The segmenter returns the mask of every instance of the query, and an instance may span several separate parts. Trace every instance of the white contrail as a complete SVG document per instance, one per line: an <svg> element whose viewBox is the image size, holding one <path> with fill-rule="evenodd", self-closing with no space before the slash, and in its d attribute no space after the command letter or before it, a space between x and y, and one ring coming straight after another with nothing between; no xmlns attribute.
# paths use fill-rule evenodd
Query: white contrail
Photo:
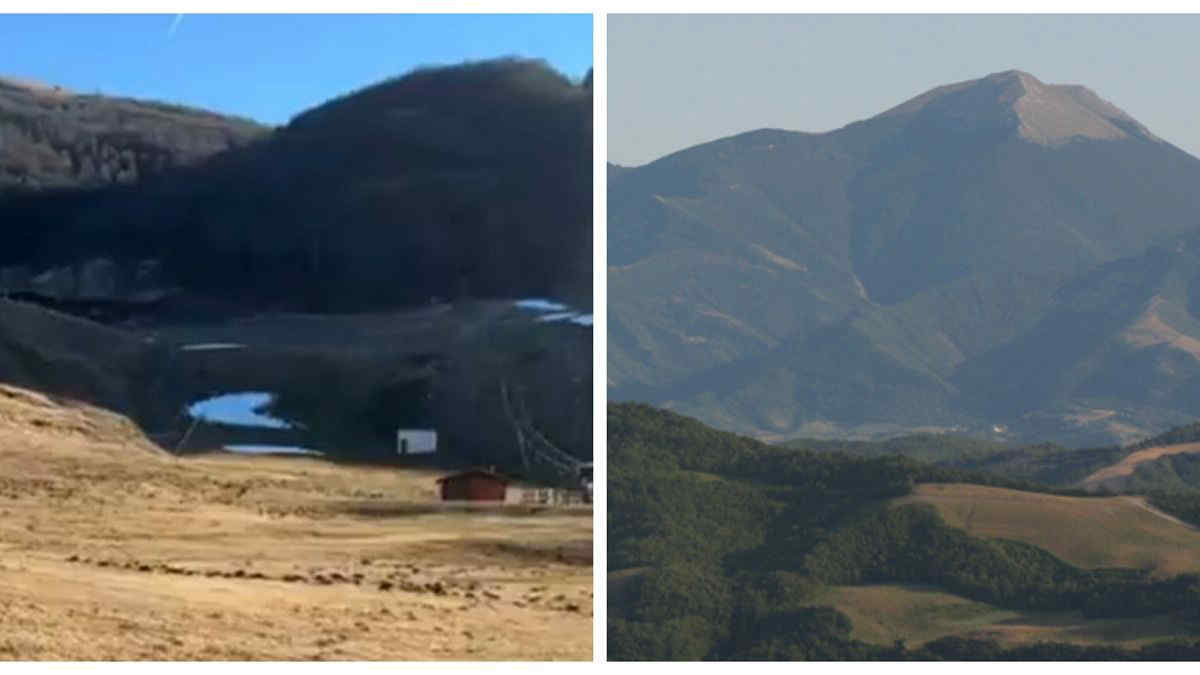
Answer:
<svg viewBox="0 0 1200 675"><path fill-rule="evenodd" d="M173 36L182 20L184 16L183 14L176 14L171 23L167 32L167 37L170 38Z"/></svg>

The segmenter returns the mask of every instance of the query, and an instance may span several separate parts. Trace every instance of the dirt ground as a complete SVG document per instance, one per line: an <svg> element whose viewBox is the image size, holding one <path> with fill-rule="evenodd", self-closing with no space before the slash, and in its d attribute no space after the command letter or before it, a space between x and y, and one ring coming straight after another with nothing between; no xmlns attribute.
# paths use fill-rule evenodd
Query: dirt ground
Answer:
<svg viewBox="0 0 1200 675"><path fill-rule="evenodd" d="M313 458L218 455L175 459L146 442L128 420L92 408L58 405L36 394L0 385L0 659L19 660L539 660L592 658L592 521L590 509L448 508L434 501L434 472L337 465Z"/></svg>

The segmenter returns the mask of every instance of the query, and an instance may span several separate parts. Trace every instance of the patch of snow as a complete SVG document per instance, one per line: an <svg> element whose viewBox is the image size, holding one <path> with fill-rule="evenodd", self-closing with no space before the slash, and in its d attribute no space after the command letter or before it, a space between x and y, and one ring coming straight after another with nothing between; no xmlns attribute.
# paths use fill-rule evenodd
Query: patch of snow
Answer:
<svg viewBox="0 0 1200 675"><path fill-rule="evenodd" d="M236 444L224 446L224 449L233 452L243 454L287 454L314 455L319 456L324 454L321 452L307 448L292 446L260 445L252 445Z"/></svg>
<svg viewBox="0 0 1200 675"><path fill-rule="evenodd" d="M531 298L520 300L515 302L516 306L522 309L544 312L561 312L569 309L567 305L543 298Z"/></svg>
<svg viewBox="0 0 1200 675"><path fill-rule="evenodd" d="M571 308L565 304L545 299L534 298L516 301L514 304L519 308L541 312L541 316L537 317L536 322L554 322L567 321L575 324L589 327L593 325L592 314L584 314Z"/></svg>
<svg viewBox="0 0 1200 675"><path fill-rule="evenodd" d="M583 314L576 312L562 312L542 316L537 319L538 322L557 322L566 321L578 325L589 327L593 325L593 314Z"/></svg>
<svg viewBox="0 0 1200 675"><path fill-rule="evenodd" d="M180 347L180 351L207 351L218 350L241 349L247 346L239 343L198 343L196 344L191 344Z"/></svg>
<svg viewBox="0 0 1200 675"><path fill-rule="evenodd" d="M274 400L274 394L259 392L239 392L218 396L192 404L188 409L189 415L194 418L236 425L283 429L292 427L289 423L259 412Z"/></svg>

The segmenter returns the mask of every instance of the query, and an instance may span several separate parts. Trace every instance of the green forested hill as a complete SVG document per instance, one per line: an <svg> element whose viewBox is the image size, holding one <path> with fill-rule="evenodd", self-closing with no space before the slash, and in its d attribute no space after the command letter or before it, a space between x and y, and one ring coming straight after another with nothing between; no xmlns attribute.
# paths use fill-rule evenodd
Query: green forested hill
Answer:
<svg viewBox="0 0 1200 675"><path fill-rule="evenodd" d="M1200 442L1200 423L1178 427L1126 446L1110 446L1071 448L1052 443L1016 445L955 434L924 433L904 435L880 441L857 441L799 438L780 443L778 447L819 452L841 452L862 457L901 456L941 466L983 473L1016 481L1024 481L1062 488L1080 487L1135 494L1169 491L1200 492L1200 456L1193 454L1167 454L1140 464L1118 483L1092 486L1080 484L1085 478L1142 450Z"/></svg>
<svg viewBox="0 0 1200 675"><path fill-rule="evenodd" d="M932 506L894 504L921 483L976 483L1021 488L1034 497L1053 489L956 468L935 466L894 455L870 457L778 447L712 429L680 415L633 403L609 406L609 570L618 581L609 606L609 657L613 659L807 659L962 658L968 651L1000 658L1173 658L1200 655L1200 630L1194 610L1200 597L1200 576L1156 578L1139 569L1083 569L1069 564L1042 549L1015 540L979 538L948 525ZM920 645L879 644L856 637L854 625L837 604L854 595L834 591L864 584L917 584L940 589L964 600L1024 613L1044 622L1073 615L1083 625L1173 626L1168 632L1149 630L1154 647L1109 640L1104 647L1070 645L1071 635L1052 634L1058 642L1033 646L1034 639L1003 642L975 637L965 627Z"/></svg>
<svg viewBox="0 0 1200 675"><path fill-rule="evenodd" d="M899 455L931 463L949 463L994 455L1013 448L1010 444L953 434L920 433L904 435L880 441L849 441L843 440L795 439L778 444L782 447L820 452L838 452L867 457Z"/></svg>

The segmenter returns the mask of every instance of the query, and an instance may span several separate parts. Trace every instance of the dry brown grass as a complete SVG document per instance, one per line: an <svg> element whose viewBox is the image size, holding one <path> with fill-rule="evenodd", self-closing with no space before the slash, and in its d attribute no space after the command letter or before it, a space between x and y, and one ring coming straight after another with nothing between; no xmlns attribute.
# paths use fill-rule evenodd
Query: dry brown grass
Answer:
<svg viewBox="0 0 1200 675"><path fill-rule="evenodd" d="M1200 341L1179 331L1164 321L1159 314L1158 308L1165 301L1162 297L1154 296L1141 317L1123 333L1124 341L1137 348L1145 348L1164 344L1187 353L1195 358L1200 359Z"/></svg>
<svg viewBox="0 0 1200 675"><path fill-rule="evenodd" d="M503 659L591 659L592 647L591 511L499 509L443 509L433 504L435 473L427 471L340 466L309 458L218 455L180 460L155 449L125 420L96 409L58 405L38 395L7 388L0 390L0 625L0 659L312 660Z"/></svg>
<svg viewBox="0 0 1200 675"><path fill-rule="evenodd" d="M1084 568L1121 567L1147 569L1161 575L1200 571L1200 531L1165 515L1134 498L1067 497L967 484L922 484L912 496L901 499L895 503L927 503L933 505L951 526L962 528L973 536L1023 541L1047 550L1070 563Z"/></svg>
<svg viewBox="0 0 1200 675"><path fill-rule="evenodd" d="M1168 614L1130 619L1087 619L1080 612L1008 610L927 587L885 584L881 585L831 587L818 599L821 604L831 604L847 615L853 623L853 637L873 644L890 645L896 640L904 640L910 648L949 635L964 637L993 639L1006 645L1049 641L1082 644L1104 644L1135 648L1147 643L1179 637L1197 638L1198 632L1178 617Z"/></svg>
<svg viewBox="0 0 1200 675"><path fill-rule="evenodd" d="M1164 446L1157 446L1137 451L1132 453L1116 463L1098 470L1081 481L1084 487L1102 484L1107 481L1125 477L1131 475L1142 463L1154 461L1165 456L1200 452L1200 443L1184 443Z"/></svg>

